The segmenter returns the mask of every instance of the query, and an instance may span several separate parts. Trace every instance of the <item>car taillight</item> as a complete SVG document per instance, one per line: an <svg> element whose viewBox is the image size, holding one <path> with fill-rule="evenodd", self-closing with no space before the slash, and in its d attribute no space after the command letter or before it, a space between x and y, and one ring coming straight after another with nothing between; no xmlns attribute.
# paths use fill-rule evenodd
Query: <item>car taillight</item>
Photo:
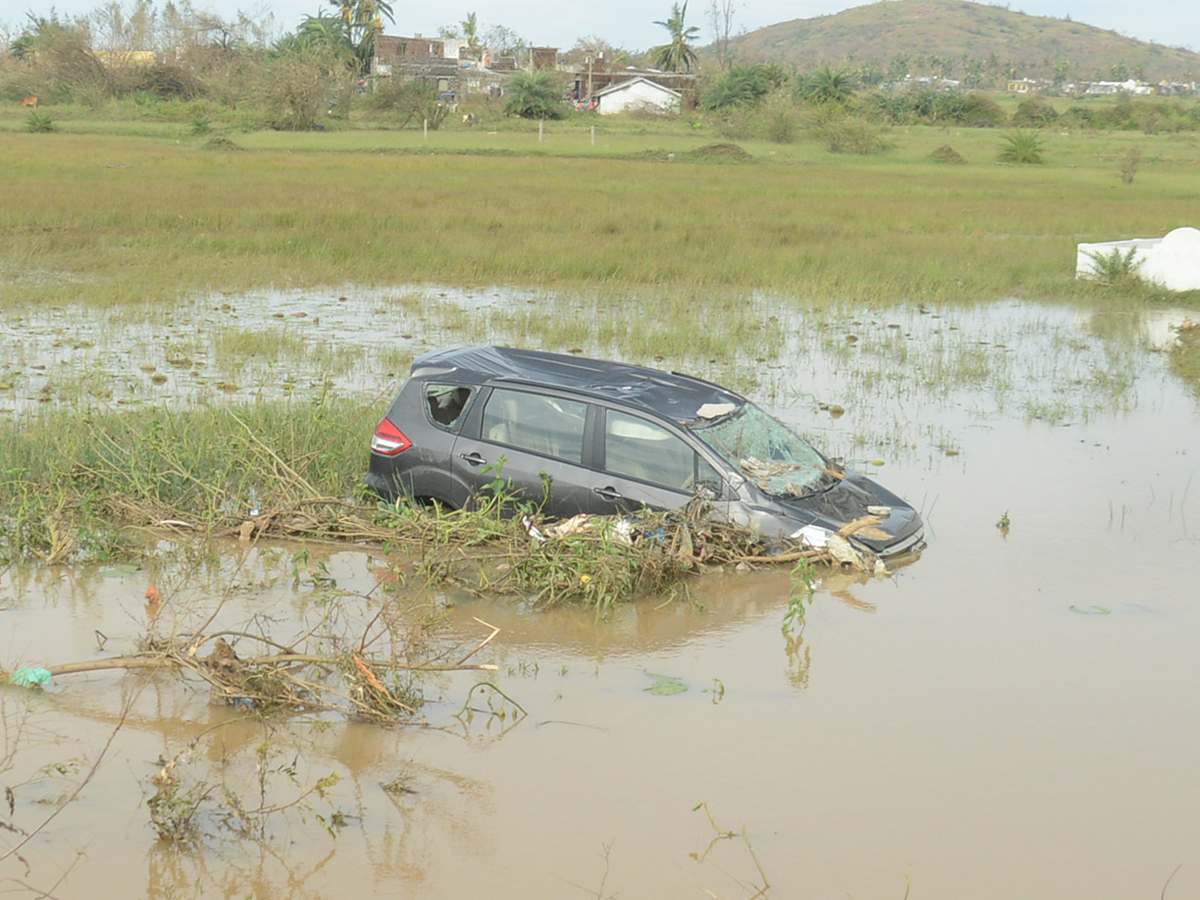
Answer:
<svg viewBox="0 0 1200 900"><path fill-rule="evenodd" d="M373 436L371 443L371 451L390 456L396 455L412 446L412 442L388 419L384 417L379 424Z"/></svg>

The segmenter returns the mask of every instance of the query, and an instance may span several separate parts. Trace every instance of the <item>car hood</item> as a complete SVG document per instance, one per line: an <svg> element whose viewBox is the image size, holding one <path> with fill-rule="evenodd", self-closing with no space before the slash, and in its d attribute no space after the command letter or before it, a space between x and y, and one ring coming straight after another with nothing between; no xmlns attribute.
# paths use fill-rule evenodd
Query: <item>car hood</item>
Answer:
<svg viewBox="0 0 1200 900"><path fill-rule="evenodd" d="M917 511L900 498L867 477L847 471L844 479L825 490L800 498L773 498L752 486L760 513L755 526L764 537L792 537L803 527L812 525L830 531L836 531L856 520L873 515L881 521L852 535L852 540L882 557L909 550L922 538L923 524Z"/></svg>

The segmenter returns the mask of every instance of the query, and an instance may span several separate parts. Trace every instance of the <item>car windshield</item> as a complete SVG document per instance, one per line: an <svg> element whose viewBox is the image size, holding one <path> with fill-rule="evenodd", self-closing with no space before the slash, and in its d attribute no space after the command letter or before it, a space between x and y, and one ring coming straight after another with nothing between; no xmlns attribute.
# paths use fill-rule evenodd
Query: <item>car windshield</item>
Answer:
<svg viewBox="0 0 1200 900"><path fill-rule="evenodd" d="M769 495L777 497L803 497L833 482L836 478L824 457L809 444L775 419L748 402L738 411L707 426L694 427L693 432L712 448L738 467L743 474Z"/></svg>

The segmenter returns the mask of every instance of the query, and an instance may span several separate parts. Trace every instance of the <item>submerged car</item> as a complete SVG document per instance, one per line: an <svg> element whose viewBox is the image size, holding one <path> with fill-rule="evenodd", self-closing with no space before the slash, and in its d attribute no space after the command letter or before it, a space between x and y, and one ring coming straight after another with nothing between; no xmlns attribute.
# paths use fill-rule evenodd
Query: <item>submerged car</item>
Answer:
<svg viewBox="0 0 1200 900"><path fill-rule="evenodd" d="M410 376L380 422L372 439L368 486L384 498L406 497L458 509L469 505L499 477L551 517L632 513L639 509L674 510L701 496L716 514L754 529L765 539L789 538L822 547L829 534L864 516L876 516L880 523L855 533L850 540L882 557L912 549L923 539L922 519L911 506L867 477L846 470L741 395L699 378L621 363L504 347L473 347L431 352L415 360Z"/></svg>

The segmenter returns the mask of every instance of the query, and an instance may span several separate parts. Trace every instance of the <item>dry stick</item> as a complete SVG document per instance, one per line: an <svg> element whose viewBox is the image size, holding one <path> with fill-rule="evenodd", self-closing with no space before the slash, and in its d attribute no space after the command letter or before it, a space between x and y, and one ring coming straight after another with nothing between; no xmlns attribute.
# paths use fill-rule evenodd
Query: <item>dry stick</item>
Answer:
<svg viewBox="0 0 1200 900"><path fill-rule="evenodd" d="M477 653L493 639L500 632L499 628L488 623L477 617L472 616L475 621L488 628L492 629L492 633L489 635L459 661L459 666Z"/></svg>
<svg viewBox="0 0 1200 900"><path fill-rule="evenodd" d="M206 672L199 659L193 655L184 657L172 652L153 655L133 655L61 664L47 667L52 676L116 669L134 670L139 669L181 667L195 671L204 678ZM274 666L293 664L308 664L337 667L340 662L339 658L325 655L290 653L282 653L238 660L238 664L245 667ZM462 663L442 666L403 663L386 660L371 660L369 665L380 668L406 671L429 672L477 671L498 671L500 666L493 664L466 665Z"/></svg>
<svg viewBox="0 0 1200 900"><path fill-rule="evenodd" d="M753 896L756 897L764 896L770 887L770 883L761 865L753 846L750 841L746 833L746 828L744 824L741 834L752 859L763 881L763 887Z"/></svg>
<svg viewBox="0 0 1200 900"><path fill-rule="evenodd" d="M1164 884L1161 892L1160 893L1160 900L1165 900L1165 896L1167 888L1174 877L1182 866L1182 862L1173 871Z"/></svg>

